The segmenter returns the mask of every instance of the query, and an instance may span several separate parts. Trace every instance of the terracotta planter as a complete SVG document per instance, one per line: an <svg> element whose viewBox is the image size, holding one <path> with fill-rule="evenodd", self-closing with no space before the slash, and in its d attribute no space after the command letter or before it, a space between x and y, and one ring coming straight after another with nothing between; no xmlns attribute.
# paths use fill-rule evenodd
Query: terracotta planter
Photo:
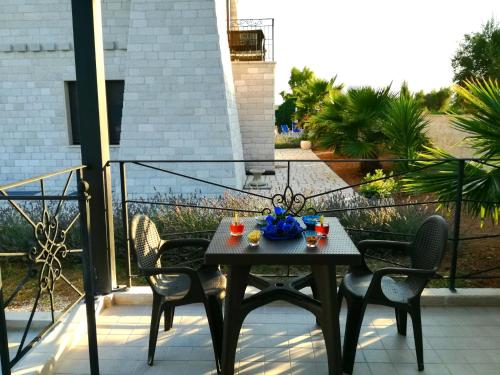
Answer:
<svg viewBox="0 0 500 375"><path fill-rule="evenodd" d="M303 140L300 143L300 145L301 149L306 150L312 149L311 148L312 146L311 141Z"/></svg>

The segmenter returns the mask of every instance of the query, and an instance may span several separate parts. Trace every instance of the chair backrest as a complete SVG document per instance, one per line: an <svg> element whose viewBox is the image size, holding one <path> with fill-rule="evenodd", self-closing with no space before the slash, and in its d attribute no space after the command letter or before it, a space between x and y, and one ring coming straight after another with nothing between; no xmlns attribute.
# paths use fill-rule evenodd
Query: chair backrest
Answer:
<svg viewBox="0 0 500 375"><path fill-rule="evenodd" d="M437 270L443 257L448 238L448 227L446 222L440 215L433 215L428 218L422 223L417 232L414 240L410 249L411 268L430 270ZM419 295L425 287L428 281L428 276L411 275L404 282L408 285L415 295Z"/></svg>
<svg viewBox="0 0 500 375"><path fill-rule="evenodd" d="M284 124L283 125L282 123L281 128L282 133L288 133L289 131L288 125Z"/></svg>
<svg viewBox="0 0 500 375"><path fill-rule="evenodd" d="M443 257L448 238L448 227L444 218L438 215L433 215L426 219L421 225L417 232L411 248L411 260L412 268L425 269L430 270L438 268Z"/></svg>
<svg viewBox="0 0 500 375"><path fill-rule="evenodd" d="M141 268L157 268L162 266L160 260L156 260L159 248L160 248L162 241L155 225L150 218L144 215L135 215L132 220L130 229L132 245L136 252L138 264Z"/></svg>

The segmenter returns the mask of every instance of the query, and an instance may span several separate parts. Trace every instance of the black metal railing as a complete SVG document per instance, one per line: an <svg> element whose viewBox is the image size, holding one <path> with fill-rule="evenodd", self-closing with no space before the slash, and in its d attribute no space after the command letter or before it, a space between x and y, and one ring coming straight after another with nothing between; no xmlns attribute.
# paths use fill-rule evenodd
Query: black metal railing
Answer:
<svg viewBox="0 0 500 375"><path fill-rule="evenodd" d="M292 167L304 163L323 163L327 165L338 163L407 163L429 162L429 159L343 160L314 160L258 160L252 162L267 163L278 163L287 170L281 173L284 180L284 190L270 194L265 190L250 190L237 188L177 171L173 166L205 164L247 163L247 160L124 160L110 162L119 164L121 193L121 205L123 232L123 241L127 254L127 284L131 287L133 278L138 276L133 272L133 265L129 239L129 216L131 212L131 205L135 205L132 211L143 210L150 210L154 207L168 207L179 210L194 209L231 213L236 212L252 215L264 215L270 213L274 206L284 207L289 214L296 215L311 213L338 216L352 237L378 236L376 238L405 238L409 240L413 237L413 233L374 228L369 220L361 225L355 224L355 214L360 215L365 212L374 212L373 221L377 221L377 215L387 215L387 210L406 209L410 220L416 212L431 215L440 205L454 210L454 215L446 217L451 224L449 271L439 273L437 277L447 280L449 289L454 290L458 279L500 279L500 275L492 275L491 272L500 269L500 265L493 265L485 269L469 270L460 274L457 268L460 252L460 243L467 241L478 241L500 237L500 233L490 233L465 237L461 231L462 204L469 201L463 197L464 173L466 162L486 163L478 159L435 159L432 164L415 166L410 169L369 181L339 187L332 189L325 188L321 191L307 193L303 191L295 192L291 175ZM174 176L182 181L220 189L236 196L235 200L249 198L254 201L238 205L220 205L221 201L182 200L172 192L155 197L131 199L127 192L127 169L130 165ZM456 191L450 199L440 199L432 196L417 196L415 200L410 200L403 194L386 199L372 200L359 196L353 189L372 183L389 179L400 179L449 163L454 163L456 167ZM168 238L195 235L209 236L215 231L210 228L200 228L194 231L177 230L163 234ZM401 266L399 260L372 254L371 259ZM499 168L498 161L493 161L492 168ZM492 202L485 203L500 205L500 201ZM291 275L289 267L286 272L287 277ZM156 186L156 191L161 191L161 186ZM422 207L427 208L424 213Z"/></svg>
<svg viewBox="0 0 500 375"><path fill-rule="evenodd" d="M0 186L0 219L2 223L0 230L1 238L9 241L19 234L9 230L25 225L27 237L31 237L29 248L11 249L0 242L0 349L2 374L10 374L12 367L73 307L85 297L90 322L94 317L94 305L90 269L90 254L88 246L88 236L90 231L88 186L83 179L84 166L79 166L5 185ZM18 298L23 298L19 302L24 311L26 302L33 299L28 318L21 335L19 344L11 356L9 347L6 310L10 309ZM65 265L71 262L70 257L78 259L77 268L81 273L83 263L83 284L86 294L65 273ZM48 298L48 306L44 307L50 314L50 321L37 332L32 332L35 314L41 310L42 301ZM61 300L55 295L60 285L73 292L73 297L65 307L55 307L55 302ZM1 266L10 262L9 268L15 267L15 272L10 272L12 278L16 278L15 283L11 282L7 291L6 282L11 280L2 280ZM9 219L15 220L16 215L20 220L9 226ZM89 336L95 336L95 324L93 330L89 328ZM35 296L27 299L28 288ZM74 230L79 226L79 231Z"/></svg>
<svg viewBox="0 0 500 375"><path fill-rule="evenodd" d="M230 52L232 61L274 61L274 18L265 18L261 19L232 19L229 25L228 36Z"/></svg>

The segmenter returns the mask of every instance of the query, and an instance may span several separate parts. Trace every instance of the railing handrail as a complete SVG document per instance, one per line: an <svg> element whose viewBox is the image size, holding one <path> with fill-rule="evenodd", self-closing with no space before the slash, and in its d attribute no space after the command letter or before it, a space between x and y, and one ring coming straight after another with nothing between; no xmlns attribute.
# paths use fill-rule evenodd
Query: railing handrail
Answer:
<svg viewBox="0 0 500 375"><path fill-rule="evenodd" d="M123 216L124 236L129 261L128 263L129 287L131 284L131 278L136 276L131 273L129 236L128 231L128 203L147 205L163 205L176 207L253 213L258 212L263 215L265 211L270 212L267 206L261 211L257 211L246 208L237 208L213 206L180 200L174 195L171 200L155 199L151 200L131 199L127 197L125 165L150 168L166 173L211 185L225 188L254 196L255 192L238 190L232 187L221 185L215 182L186 175L157 166L151 164L165 163L188 164L198 163L202 164L211 163L243 163L252 162L285 164L287 169L286 176L286 188L283 194L278 193L271 196L258 196L267 200L273 205L278 204L284 200L274 202L276 197L285 199L288 190L295 197L299 197L304 201L328 194L339 193L343 190L391 178L412 174L418 171L448 163L457 163L459 174L463 175L466 162L477 163L493 168L500 168L499 159L476 157L450 157L448 158L416 158L412 159L402 158L367 159L235 159L199 160L195 159L188 160L168 159L140 160L110 160L107 165L119 162L120 168L120 181L122 192L121 200ZM415 163L422 162L418 169L411 169L382 177L344 186L317 194L308 195L294 194L290 187L290 168L293 163L320 163L324 164L339 163L359 163L361 162L406 162ZM498 238L500 234L491 234L465 237L460 235L460 222L456 219L461 212L461 203L469 201L462 196L462 192L459 188L455 196L448 199L429 200L402 203L400 202L381 202L364 206L353 201L354 206L343 206L315 211L318 214L376 209L431 204L455 204L457 208L453 225L453 234L449 239L453 244L452 249L453 259L449 276L438 275L441 278L449 280L449 289L455 290L455 280L463 277L456 274L456 267L458 251L458 246L461 241L491 238ZM290 215L301 214L302 208L306 209L303 203L297 214L291 207ZM475 278L482 273L491 271L489 270L474 271ZM387 234L412 237L406 233L385 233ZM181 235L195 234L190 232L175 233ZM363 229L347 228L353 231L364 231ZM496 205L500 202L485 202L484 203ZM212 231L199 231L195 233L208 233ZM459 186L464 181L458 181Z"/></svg>
<svg viewBox="0 0 500 375"><path fill-rule="evenodd" d="M233 19L232 18L231 23L237 21L245 21L262 20L274 20L274 18L272 17L265 17L263 18L239 18Z"/></svg>
<svg viewBox="0 0 500 375"><path fill-rule="evenodd" d="M80 166L71 167L64 169L59 170L55 172L49 173L18 181L4 185L0 185L0 190L8 190L17 187L25 185L42 180L54 177L63 174L73 172L78 170L82 170L87 167L84 165L78 165Z"/></svg>
<svg viewBox="0 0 500 375"><path fill-rule="evenodd" d="M460 160L478 162L484 161L493 162L500 162L500 158L476 158L478 157L464 158L459 157L455 158L417 158L413 159L399 158L369 159L215 159L211 160L203 159L112 159L108 161L108 165L112 163L250 163L291 162L316 162L320 163L331 162L389 162L393 161L420 162L436 162L440 161L444 162L451 161L455 162Z"/></svg>

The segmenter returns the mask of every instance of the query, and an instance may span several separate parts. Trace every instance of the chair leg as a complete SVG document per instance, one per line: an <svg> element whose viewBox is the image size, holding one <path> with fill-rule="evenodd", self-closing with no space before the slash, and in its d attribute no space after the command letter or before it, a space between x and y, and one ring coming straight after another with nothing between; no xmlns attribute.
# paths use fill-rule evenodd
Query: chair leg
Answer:
<svg viewBox="0 0 500 375"><path fill-rule="evenodd" d="M208 320L209 326L211 333L217 372L219 375L221 372L222 341L223 333L223 322L222 305L222 301L216 296L210 296L205 303L205 307Z"/></svg>
<svg viewBox="0 0 500 375"><path fill-rule="evenodd" d="M343 294L342 285L341 285L338 290L337 295L337 300L338 312L340 315L341 309L342 302L344 298Z"/></svg>
<svg viewBox="0 0 500 375"><path fill-rule="evenodd" d="M320 299L316 284L314 280L312 279L310 283L310 286L312 293L314 299L319 301ZM319 319L317 317L316 319L316 325L321 326L321 323Z"/></svg>
<svg viewBox="0 0 500 375"><path fill-rule="evenodd" d="M350 300L346 297L347 303L347 314L343 348L343 371L348 374L352 374L355 360L357 346L360 332L365 310L366 310L366 304L363 300L355 299Z"/></svg>
<svg viewBox="0 0 500 375"><path fill-rule="evenodd" d="M175 311L175 306L170 306L166 305L164 309L164 331L168 331L169 330L173 327L173 323Z"/></svg>
<svg viewBox="0 0 500 375"><path fill-rule="evenodd" d="M406 311L401 309L395 308L395 312L397 327L398 333L403 336L406 336L407 330L407 313Z"/></svg>
<svg viewBox="0 0 500 375"><path fill-rule="evenodd" d="M153 293L153 302L151 320L149 340L148 357L148 363L151 367L153 364L159 327L162 311L162 303L161 299L162 298Z"/></svg>
<svg viewBox="0 0 500 375"><path fill-rule="evenodd" d="M410 314L411 316L413 328L415 344L417 358L418 370L423 372L424 368L423 347L422 329L421 320L421 316L420 303L411 306Z"/></svg>

